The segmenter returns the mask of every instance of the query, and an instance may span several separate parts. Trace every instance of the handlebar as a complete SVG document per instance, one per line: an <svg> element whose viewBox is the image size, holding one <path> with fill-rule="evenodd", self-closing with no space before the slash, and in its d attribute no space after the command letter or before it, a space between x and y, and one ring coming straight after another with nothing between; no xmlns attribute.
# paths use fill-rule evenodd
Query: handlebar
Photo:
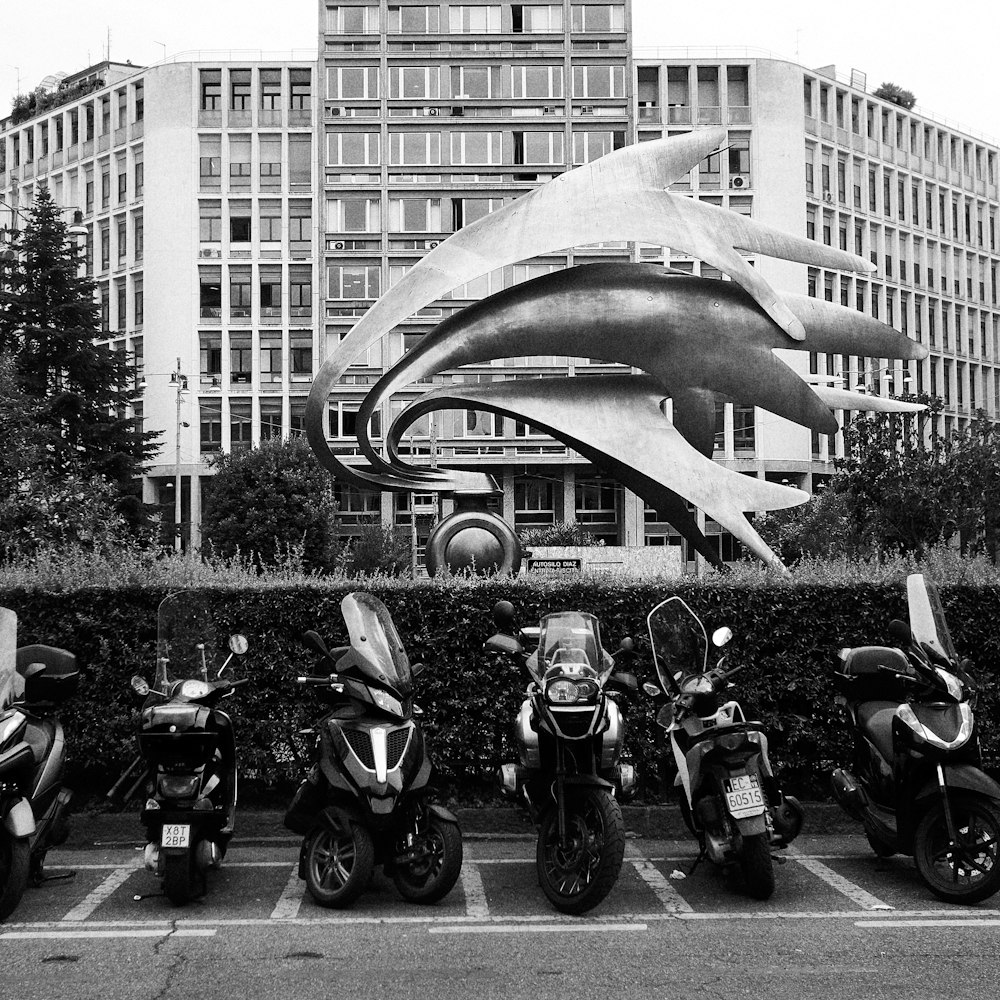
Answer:
<svg viewBox="0 0 1000 1000"><path fill-rule="evenodd" d="M336 684L338 679L336 674L332 674L326 677L308 676L297 676L296 681L299 685L310 686L332 686Z"/></svg>

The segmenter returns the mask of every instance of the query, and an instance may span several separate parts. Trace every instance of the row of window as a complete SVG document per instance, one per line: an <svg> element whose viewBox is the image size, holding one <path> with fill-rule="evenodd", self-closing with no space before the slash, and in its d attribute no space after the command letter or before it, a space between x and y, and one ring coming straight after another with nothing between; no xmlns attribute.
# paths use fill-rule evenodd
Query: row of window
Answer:
<svg viewBox="0 0 1000 1000"><path fill-rule="evenodd" d="M248 331L232 331L227 335L225 353L221 331L202 331L199 335L199 370L202 383L221 385L226 380L232 385L248 385L253 381L255 351L252 332ZM283 382L285 372L290 373L292 381L308 381L312 376L312 331L306 330L290 330L287 335L281 330L261 330L258 334L256 351L258 380L262 386ZM224 354L228 361L227 366L223 365Z"/></svg>
<svg viewBox="0 0 1000 1000"><path fill-rule="evenodd" d="M119 334L142 327L144 319L143 281L141 275L129 281L122 277L111 282L105 281L96 284L101 330L106 333L115 332ZM131 315L129 311L130 288L131 290Z"/></svg>
<svg viewBox="0 0 1000 1000"><path fill-rule="evenodd" d="M640 122L665 122L669 124L719 124L726 120L731 123L744 123L749 121L749 67L745 65L690 65L653 66L638 66L636 72L636 92ZM668 110L665 116L661 113L664 106Z"/></svg>
<svg viewBox="0 0 1000 1000"><path fill-rule="evenodd" d="M290 266L285 273L281 266L260 265L255 278L252 267L229 266L225 287L228 291L227 302L223 301L222 268L207 266L199 267L199 309L201 318L222 318L225 309L230 320L249 320L254 316L280 320L285 313L294 318L312 318L312 274L310 268ZM253 297L256 288L256 303Z"/></svg>
<svg viewBox="0 0 1000 1000"><path fill-rule="evenodd" d="M309 110L312 105L312 70L308 68L288 68L287 73L287 85L285 81L286 70L282 68L262 68L257 70L257 98L253 94L253 71L248 68L230 68L226 70L226 100L223 104L223 69L199 70L199 106L202 111L221 111L224 106L235 112L250 112L255 106L263 111L279 111L284 107L297 111Z"/></svg>
<svg viewBox="0 0 1000 1000"><path fill-rule="evenodd" d="M228 242L241 244L255 241L261 243L282 243L286 232L292 255L308 252L312 244L312 200L289 199L285 210L281 199L259 198L254 212L253 201L232 199L227 202ZM199 240L202 245L223 243L223 201L201 199L199 203Z"/></svg>

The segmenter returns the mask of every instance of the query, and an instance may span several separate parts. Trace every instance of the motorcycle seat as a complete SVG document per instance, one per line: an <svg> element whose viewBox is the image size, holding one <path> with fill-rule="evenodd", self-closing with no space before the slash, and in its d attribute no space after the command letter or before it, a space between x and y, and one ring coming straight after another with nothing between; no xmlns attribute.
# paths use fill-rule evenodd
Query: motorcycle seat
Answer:
<svg viewBox="0 0 1000 1000"><path fill-rule="evenodd" d="M56 729L54 722L48 719L40 719L29 717L23 738L31 748L36 766L42 764L54 744Z"/></svg>
<svg viewBox="0 0 1000 1000"><path fill-rule="evenodd" d="M860 727L886 761L891 762L893 758L892 724L900 703L896 701L866 701L857 708L857 718Z"/></svg>

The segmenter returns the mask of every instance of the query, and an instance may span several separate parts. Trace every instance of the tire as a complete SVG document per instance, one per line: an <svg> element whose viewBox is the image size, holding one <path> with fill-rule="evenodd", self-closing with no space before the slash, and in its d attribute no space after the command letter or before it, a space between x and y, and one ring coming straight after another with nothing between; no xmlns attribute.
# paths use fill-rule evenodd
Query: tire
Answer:
<svg viewBox="0 0 1000 1000"><path fill-rule="evenodd" d="M771 897L775 888L775 881L769 841L766 832L743 837L740 858L740 867L748 893L754 899L765 900Z"/></svg>
<svg viewBox="0 0 1000 1000"><path fill-rule="evenodd" d="M184 905L191 901L198 893L195 886L194 855L193 850L188 850L181 854L165 854L163 869L163 891L173 905Z"/></svg>
<svg viewBox="0 0 1000 1000"><path fill-rule="evenodd" d="M871 849L878 858L885 859L892 857L896 854L896 850L872 831L866 827L865 834Z"/></svg>
<svg viewBox="0 0 1000 1000"><path fill-rule="evenodd" d="M325 824L315 828L307 835L305 845L305 879L308 890L316 902L324 907L337 908L348 907L367 887L374 871L374 846L370 831L358 820L351 819L334 827Z"/></svg>
<svg viewBox="0 0 1000 1000"><path fill-rule="evenodd" d="M981 901L1000 891L1000 809L995 802L982 796L968 793L955 793L950 798L951 811L958 834L958 850L949 839L943 803L937 801L919 822L915 834L914 855L919 875L934 895L947 902L970 905Z"/></svg>
<svg viewBox="0 0 1000 1000"><path fill-rule="evenodd" d="M462 835L457 825L428 813L426 827L419 839L427 854L424 858L409 864L393 866L392 879L402 898L408 902L430 904L438 901L448 894L458 879L461 869L463 857Z"/></svg>
<svg viewBox="0 0 1000 1000"><path fill-rule="evenodd" d="M593 908L607 896L616 881L623 861L625 844L624 823L619 803L609 792L602 789L587 788L566 795L567 849L560 848L558 831L558 814L555 805L549 806L542 815L536 853L536 864L539 881L544 893L557 910L575 916Z"/></svg>
<svg viewBox="0 0 1000 1000"><path fill-rule="evenodd" d="M27 838L14 838L6 831L1 831L0 836L0 922L12 913L18 904L28 884L30 867L30 850Z"/></svg>

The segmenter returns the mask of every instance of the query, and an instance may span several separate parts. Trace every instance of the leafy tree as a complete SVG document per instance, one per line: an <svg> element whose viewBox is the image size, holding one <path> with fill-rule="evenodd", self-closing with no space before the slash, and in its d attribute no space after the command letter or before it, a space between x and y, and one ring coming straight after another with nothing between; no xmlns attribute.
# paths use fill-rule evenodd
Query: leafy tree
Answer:
<svg viewBox="0 0 1000 1000"><path fill-rule="evenodd" d="M218 555L229 559L239 554L256 557L264 565L277 565L292 553L301 551L303 566L308 571L330 572L342 562L343 552L338 536L337 507L333 495L333 480L316 462L306 441L296 437L286 441L264 441L258 448L218 456L213 463L217 471L207 487L202 520L202 533L205 544Z"/></svg>
<svg viewBox="0 0 1000 1000"><path fill-rule="evenodd" d="M873 96L890 102L909 110L915 106L917 98L911 91L902 88L893 82L884 82L873 92Z"/></svg>
<svg viewBox="0 0 1000 1000"><path fill-rule="evenodd" d="M40 186L25 229L17 232L0 265L0 352L12 355L16 386L32 404L33 419L44 432L44 465L57 476L73 474L85 481L97 478L127 491L154 450L155 432L143 433L126 409L138 398L128 354L97 342L101 334L93 280L79 274L78 249L45 185Z"/></svg>

